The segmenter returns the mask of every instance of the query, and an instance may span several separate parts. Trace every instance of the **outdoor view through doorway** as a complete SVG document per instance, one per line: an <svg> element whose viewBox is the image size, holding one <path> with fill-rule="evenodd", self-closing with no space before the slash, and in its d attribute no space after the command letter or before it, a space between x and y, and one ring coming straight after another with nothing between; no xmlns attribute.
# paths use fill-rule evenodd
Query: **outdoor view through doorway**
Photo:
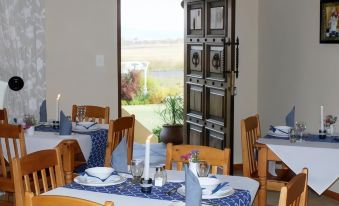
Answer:
<svg viewBox="0 0 339 206"><path fill-rule="evenodd" d="M134 114L136 118L135 139L142 138L137 136L153 133L158 136L163 125L169 117L163 116L161 112L165 107L163 102L169 97L182 97L184 86L184 26L184 11L181 5L181 0L122 0L121 5L121 108L123 116Z"/></svg>

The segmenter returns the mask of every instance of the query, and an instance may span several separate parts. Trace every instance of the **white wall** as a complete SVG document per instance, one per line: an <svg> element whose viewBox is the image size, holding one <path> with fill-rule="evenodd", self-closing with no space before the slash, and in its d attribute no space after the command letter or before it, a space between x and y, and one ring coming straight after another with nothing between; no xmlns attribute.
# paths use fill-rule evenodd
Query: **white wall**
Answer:
<svg viewBox="0 0 339 206"><path fill-rule="evenodd" d="M295 104L296 108L296 120L302 120L307 123L308 131L318 131L320 122L319 118L320 112L319 105L325 105L325 114L334 114L339 115L339 96L337 91L339 90L339 80L338 82L339 70L338 60L339 54L339 46L334 44L329 45L319 44L319 0L261 0L259 8L259 68L258 91L258 103L262 126L262 132L267 131L269 124L282 124L287 113ZM339 182L330 189L339 192Z"/></svg>
<svg viewBox="0 0 339 206"><path fill-rule="evenodd" d="M47 92L48 118L55 118L55 99L58 93L61 93L61 107L67 114L71 114L71 106L74 104L89 104L106 106L110 106L111 110L111 117L117 117L118 112L117 67L117 16L116 18L117 10L116 1L108 0L92 1L94 0L46 0L46 22L47 66L46 70L47 88ZM105 56L105 67L96 67L95 62L95 56L98 54Z"/></svg>
<svg viewBox="0 0 339 206"><path fill-rule="evenodd" d="M240 46L239 70L240 72L239 77L236 82L238 93L235 97L234 137L235 141L234 146L234 163L242 163L241 141L240 134L240 120L249 116L256 114L258 110L257 100L258 94L258 19L258 0L238 0L236 3L236 35L238 35L240 40Z"/></svg>

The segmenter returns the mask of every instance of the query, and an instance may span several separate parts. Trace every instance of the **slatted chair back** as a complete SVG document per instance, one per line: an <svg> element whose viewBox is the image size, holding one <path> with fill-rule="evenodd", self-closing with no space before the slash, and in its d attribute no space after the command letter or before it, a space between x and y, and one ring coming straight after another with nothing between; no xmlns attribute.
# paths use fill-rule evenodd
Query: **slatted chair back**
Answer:
<svg viewBox="0 0 339 206"><path fill-rule="evenodd" d="M59 148L54 149L40 151L18 158L13 159L13 170L15 181L15 192L16 206L23 206L25 192L33 192L37 195L41 195L40 194L64 185L65 183L63 170L61 156Z"/></svg>
<svg viewBox="0 0 339 206"><path fill-rule="evenodd" d="M130 115L132 116L122 117L115 120L111 120L109 125L108 136L106 151L105 162L105 166L110 166L111 159L111 155L113 151L118 145L123 137L127 137L127 144L128 152L127 150L128 156L128 164L132 160L133 154L134 131L135 119L135 115Z"/></svg>
<svg viewBox="0 0 339 206"><path fill-rule="evenodd" d="M0 124L0 191L9 192L14 192L14 186L12 166L12 158L19 157L22 155L26 155L26 151L23 128L19 125L4 124Z"/></svg>
<svg viewBox="0 0 339 206"><path fill-rule="evenodd" d="M109 201L106 201L104 205L99 204L94 202L78 198L76 198L64 196L44 195L36 196L31 192L26 192L25 195L25 206L70 206L74 205L79 206L114 206L113 202Z"/></svg>
<svg viewBox="0 0 339 206"><path fill-rule="evenodd" d="M8 124L8 120L6 108L2 108L4 109L0 109L0 124Z"/></svg>
<svg viewBox="0 0 339 206"><path fill-rule="evenodd" d="M255 144L257 140L261 135L260 128L259 115L257 114L258 115L248 117L248 118L241 120L241 138L242 148L243 170L243 175L247 177L255 177L258 171L257 158L258 151L255 147Z"/></svg>
<svg viewBox="0 0 339 206"><path fill-rule="evenodd" d="M308 169L304 168L301 173L294 177L287 185L282 187L281 189L279 202L279 206L305 206L307 205L308 191L307 183L308 177Z"/></svg>
<svg viewBox="0 0 339 206"><path fill-rule="evenodd" d="M72 108L72 121L74 122L78 121L77 115L78 107L85 107L86 113L85 111L85 116L84 120L87 121L91 121L96 122L100 124L109 124L109 120L110 108L108 107L103 107L87 105L81 106L73 105Z"/></svg>
<svg viewBox="0 0 339 206"><path fill-rule="evenodd" d="M184 164L188 162L181 157L186 154L187 154L193 150L199 150L199 159L207 161L210 166L211 164L211 174L216 174L219 166L223 169L222 175L229 175L230 169L230 149L226 148L223 150L205 146L191 145L174 145L171 143L167 143L166 160L166 170L172 170L172 164L176 162L177 170L182 170Z"/></svg>

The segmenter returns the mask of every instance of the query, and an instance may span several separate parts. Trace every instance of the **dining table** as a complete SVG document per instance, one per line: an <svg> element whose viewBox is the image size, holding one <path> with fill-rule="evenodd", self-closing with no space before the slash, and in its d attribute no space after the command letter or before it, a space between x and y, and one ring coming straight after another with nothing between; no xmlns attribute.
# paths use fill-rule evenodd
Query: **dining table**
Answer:
<svg viewBox="0 0 339 206"><path fill-rule="evenodd" d="M95 202L102 204L106 201L113 201L115 206L138 206L145 205L150 206L169 205L185 205L185 197L176 191L185 184L185 173L182 171L170 170L166 170L167 176L167 183L161 187L156 187L153 185L151 193L143 193L139 190L141 189L140 184L131 182L131 175L127 174L119 174L126 178L125 182L116 185L99 187L100 186L87 186L73 182L64 186L48 191L42 195L59 195L79 198ZM257 181L246 177L236 176L214 175L213 177L218 179L222 182L227 182L229 186L235 190L228 195L221 198L211 199L202 199L202 205L213 205L246 206L252 205L256 196L259 185ZM154 177L155 169L150 169L150 177Z"/></svg>
<svg viewBox="0 0 339 206"><path fill-rule="evenodd" d="M79 161L87 163L88 167L103 166L104 162L104 158L106 146L108 128L108 124L97 124L96 129L87 131L74 131L69 135L59 135L59 129L55 128L48 124L42 124L35 127L35 131L33 134L29 134L25 133L25 139L26 153L29 154L38 151L59 147L61 151L62 157L66 183L69 183L73 181L73 171L77 165L75 163L77 157ZM10 149L12 154L14 154L14 148L12 143L10 143ZM6 153L4 153L5 159L8 159ZM4 148L6 144L3 143L2 145ZM0 140L4 141L1 137Z"/></svg>
<svg viewBox="0 0 339 206"><path fill-rule="evenodd" d="M339 135L331 135L323 136L316 133L306 133L301 140L294 142L295 141L290 141L288 136L284 137L280 137L272 135L266 135L258 139L255 146L259 150L258 155L258 172L260 188L258 194L258 201L260 206L265 206L267 199L267 176L269 161L282 161L287 166L296 174L300 173L303 168L308 168L308 186L313 189L316 193L320 195L339 179L339 166L338 162L339 152Z"/></svg>

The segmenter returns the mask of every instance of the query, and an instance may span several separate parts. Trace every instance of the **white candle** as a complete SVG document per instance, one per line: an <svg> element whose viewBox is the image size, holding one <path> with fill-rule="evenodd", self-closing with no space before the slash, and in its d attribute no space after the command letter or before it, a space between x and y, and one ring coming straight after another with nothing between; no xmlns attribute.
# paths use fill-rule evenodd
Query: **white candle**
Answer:
<svg viewBox="0 0 339 206"><path fill-rule="evenodd" d="M153 135L151 135L147 137L145 145L145 154L144 171L144 180L148 180L149 179L149 175L150 159L150 141Z"/></svg>
<svg viewBox="0 0 339 206"><path fill-rule="evenodd" d="M320 106L320 129L322 133L324 130L324 107L322 106Z"/></svg>
<svg viewBox="0 0 339 206"><path fill-rule="evenodd" d="M61 95L62 94L58 94L56 100L56 121L60 121L60 113L59 102Z"/></svg>

